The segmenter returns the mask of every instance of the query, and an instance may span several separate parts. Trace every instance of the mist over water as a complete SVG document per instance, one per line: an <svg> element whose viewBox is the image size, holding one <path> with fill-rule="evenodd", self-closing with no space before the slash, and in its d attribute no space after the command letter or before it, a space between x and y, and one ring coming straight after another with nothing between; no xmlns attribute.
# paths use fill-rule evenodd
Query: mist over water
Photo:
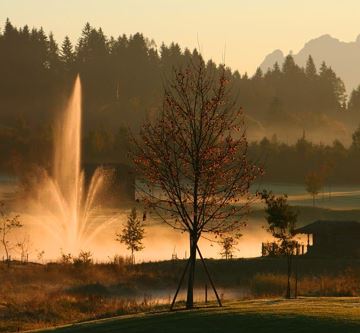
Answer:
<svg viewBox="0 0 360 333"><path fill-rule="evenodd" d="M43 182L44 186L37 186L37 195L31 199L25 211L22 203L14 207L14 213L20 214L20 218L24 225L24 232L29 234L32 245L30 260L36 260L36 250L44 250L46 260L55 260L59 258L61 251L66 252L63 239L66 235L66 226L63 225L57 204L52 195L53 185L50 179L46 178ZM298 206L306 206L310 213L299 215L299 225L310 223L319 218L326 219L359 219L357 211L351 210L359 208L359 188L346 186L335 186L329 191L319 194L316 203L317 208L312 208L312 198L305 191L304 186L291 184L261 184L261 188L268 188L279 194L288 193L290 204ZM101 195L107 188L106 179L95 196L91 209L86 218L86 228L90 231L95 231L91 240L86 239L76 246L74 254L77 255L79 250L91 251L96 261L109 261L115 254L123 256L129 255L129 252L124 245L116 241L116 233L122 230L122 226L130 212L130 208L106 208L96 203L101 203ZM145 223L144 250L136 254L136 262L148 261L169 260L175 253L180 260L189 255L189 241L187 233L180 233L161 223L156 217L150 215ZM265 228L266 224L261 204L256 203L253 208L253 213L248 217L247 226L241 229L242 236L236 246L235 257L253 257L261 255L261 242L271 241L271 237ZM220 258L221 247L215 238L211 238L212 242L202 237L199 244L204 256L208 258ZM2 182L0 189L0 195L5 199L10 193L14 193L15 183ZM322 208L331 208L327 215L323 215ZM58 235L54 235L54 231L59 231ZM338 209L340 214L335 213ZM207 239L210 235L205 235Z"/></svg>
<svg viewBox="0 0 360 333"><path fill-rule="evenodd" d="M68 243L67 238L67 232L75 229L68 229L66 225L68 210L62 210L65 206L59 205L57 199L61 198L61 194L55 185L54 180L45 173L40 184L34 188L33 196L24 208L23 201L14 206L14 213L19 214L24 226L23 232L29 235L31 243L30 260L37 261L36 252L44 249L46 261L59 259L61 251L65 253L70 249L65 247ZM87 232L70 239L80 239L80 244L74 244L73 254L77 255L80 250L91 251L96 261L109 261L115 254L123 256L130 254L124 245L116 241L116 233L122 230L122 226L130 212L130 208L107 208L101 205L101 196L111 184L106 181L107 175L100 169L101 177L97 175L94 179L103 179L102 183L93 194L91 208L86 215L86 221L72 221L78 226L82 223L86 223L85 229ZM269 184L265 183L260 185L256 189L267 188L278 194L289 193L289 203L300 207L304 205L309 213L299 213L299 224L305 224L310 223L319 218L326 219L359 219L357 211L351 210L359 208L359 188L348 186L335 186L319 194L316 200L316 208L312 208L312 197L308 195L302 185L288 184ZM149 215L145 225L144 250L136 254L136 262L148 261L169 260L175 253L180 260L189 256L189 241L187 233L180 233L159 222L156 216ZM253 207L253 213L248 217L247 226L241 230L242 235L236 247L235 257L253 257L261 255L261 242L271 241L271 237L265 228L266 224L261 203L255 203ZM204 256L208 258L220 258L221 247L217 239L210 237L211 241L202 237L199 244ZM0 195L2 200L14 194L17 188L15 180L1 180ZM330 208L326 216L322 208ZM79 218L84 217L84 213L79 213ZM91 239L85 236L92 234ZM338 209L340 214L335 213Z"/></svg>
<svg viewBox="0 0 360 333"><path fill-rule="evenodd" d="M120 209L106 208L103 204L103 195L107 193L111 183L111 172L98 167L86 185L84 173L81 169L81 126L82 118L80 77L77 77L72 94L65 109L55 125L53 168L51 174L43 169L37 169L36 180L31 189L31 195L24 201L19 200L13 210L21 216L25 232L29 235L32 245L30 260L36 260L36 251L44 250L46 259L53 260L59 258L61 252L70 253L75 256L82 250L91 252L96 260L105 261L117 254L125 256L129 254L124 245L116 241L116 233L121 231L131 207ZM155 216L149 216L145 226L144 251L135 255L138 261L168 260L175 254L180 260L189 256L189 241L187 233L180 233L160 223ZM266 230L263 211L249 216L247 226L243 228L241 237L234 253L236 257L253 257L261 255L261 243L272 239ZM333 210L356 209L359 205L360 189L356 187L338 186L332 188L328 188L318 195L316 206ZM312 206L312 197L305 192L304 186L289 184L260 184L253 188L253 192L259 189L266 188L277 194L287 194L290 204L300 206ZM206 258L219 258L221 250L220 240L205 234L206 238L201 238L199 245ZM16 193L17 183L12 179L0 179L0 199L5 200ZM262 210L262 205L255 202L254 210ZM301 222L314 222L310 220Z"/></svg>

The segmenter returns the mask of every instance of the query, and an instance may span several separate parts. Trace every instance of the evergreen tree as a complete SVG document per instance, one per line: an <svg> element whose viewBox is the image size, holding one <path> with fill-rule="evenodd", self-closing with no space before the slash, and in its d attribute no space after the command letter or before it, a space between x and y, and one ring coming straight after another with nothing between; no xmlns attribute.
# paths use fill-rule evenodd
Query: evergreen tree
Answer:
<svg viewBox="0 0 360 333"><path fill-rule="evenodd" d="M360 112L360 85L355 89L353 90L350 96L350 99L348 103L348 110L351 111Z"/></svg>
<svg viewBox="0 0 360 333"><path fill-rule="evenodd" d="M282 103L280 99L276 96L274 96L269 106L268 115L268 119L270 123L273 122L278 124L279 122L283 122L284 120L284 112Z"/></svg>
<svg viewBox="0 0 360 333"><path fill-rule="evenodd" d="M282 72L286 75L293 74L298 72L300 68L296 65L293 57L290 53L289 55L287 55L284 61L282 68Z"/></svg>
<svg viewBox="0 0 360 333"><path fill-rule="evenodd" d="M67 71L71 71L73 68L75 61L75 55L73 50L73 46L68 36L65 36L64 40L61 47L60 56L61 61L63 62Z"/></svg>
<svg viewBox="0 0 360 333"><path fill-rule="evenodd" d="M258 67L253 77L251 78L254 80L261 80L263 77L263 72L261 68L259 67Z"/></svg>
<svg viewBox="0 0 360 333"><path fill-rule="evenodd" d="M33 29L31 33L31 37L30 37L33 41L33 46L32 54L33 62L33 66L38 66L38 69L42 69L47 68L48 70L48 63L49 65L48 57L49 53L48 52L48 47L49 43L48 38L45 33L42 27L39 30Z"/></svg>
<svg viewBox="0 0 360 333"><path fill-rule="evenodd" d="M264 82L267 90L272 91L269 93L277 95L278 94L278 90L281 84L281 80L283 76L279 65L276 61L272 69L269 69L264 78ZM262 90L262 94L266 93L265 92L265 87L263 87Z"/></svg>
<svg viewBox="0 0 360 333"><path fill-rule="evenodd" d="M52 33L49 34L48 43L48 48L47 63L47 67L53 71L58 72L61 70L60 67L61 61L60 63L59 49L57 44Z"/></svg>
<svg viewBox="0 0 360 333"><path fill-rule="evenodd" d="M308 59L306 64L305 73L308 78L313 79L316 77L317 73L316 67L314 63L313 59L311 55L309 55Z"/></svg>
<svg viewBox="0 0 360 333"><path fill-rule="evenodd" d="M360 126L359 126L352 135L352 143L351 148L355 151L360 152Z"/></svg>
<svg viewBox="0 0 360 333"><path fill-rule="evenodd" d="M324 77L325 76L328 69L328 68L325 61L324 60L321 64L320 68L320 72L319 73L320 77Z"/></svg>
<svg viewBox="0 0 360 333"><path fill-rule="evenodd" d="M88 43L90 36L91 32L93 29L90 24L91 23L87 22L84 27L82 31L81 36L76 47L76 52L78 56L80 59L81 60L83 54L82 54Z"/></svg>
<svg viewBox="0 0 360 333"><path fill-rule="evenodd" d="M10 38L14 35L16 35L18 34L17 31L11 23L9 19L10 18L7 18L5 23L4 32L3 36L6 38Z"/></svg>
<svg viewBox="0 0 360 333"><path fill-rule="evenodd" d="M0 123L8 129L2 131L8 146L6 150L18 156L20 148L22 153L27 148L18 142L22 140L10 139L15 120L21 113L26 120L31 120L32 127L49 122L53 117L51 112L59 100L59 95L68 90L74 73L80 72L82 78L84 117L84 129L88 139L91 133L103 133L104 127L110 133L108 138L117 137L116 132L120 126L128 125L133 129L137 129L148 118L156 117L161 107L161 89L163 82L169 79L172 67L193 62L199 58L199 53L188 49L182 50L176 42L169 45L162 44L158 51L153 41L138 33L130 36L107 37L100 28L93 28L88 22L84 27L75 49L66 36L59 50L53 35L46 36L43 30L34 28L30 30L28 26L17 28L8 19L0 33ZM209 59L206 64L206 70L214 73L216 78L223 69L232 82L232 92L238 95L242 106L254 125L260 129L270 120L275 127L280 120L290 130L299 131L303 128L319 128L325 125L328 132L332 124L346 123L346 114L337 111L345 109L346 95L344 84L331 68L324 63L317 72L310 56L305 70L295 64L293 57L289 55L281 69L277 63L265 75L259 68L253 77L220 66ZM355 111L360 108L360 87L351 94L347 109ZM103 147L100 155L108 160L120 158L115 148ZM298 181L303 181L305 175L298 173ZM103 140L106 145L112 145L112 140ZM276 132L275 128L269 127L269 131Z"/></svg>
<svg viewBox="0 0 360 333"><path fill-rule="evenodd" d="M326 66L325 62L323 62L320 69L320 78L322 81L322 89L325 90L325 94L324 99L333 106L333 109L337 110L345 108L346 104L346 90L343 81L339 78L336 75L332 68Z"/></svg>
<svg viewBox="0 0 360 333"><path fill-rule="evenodd" d="M274 66L273 67L273 71L272 69L273 73L280 74L281 70L280 71L280 67L278 63L279 62L275 62Z"/></svg>

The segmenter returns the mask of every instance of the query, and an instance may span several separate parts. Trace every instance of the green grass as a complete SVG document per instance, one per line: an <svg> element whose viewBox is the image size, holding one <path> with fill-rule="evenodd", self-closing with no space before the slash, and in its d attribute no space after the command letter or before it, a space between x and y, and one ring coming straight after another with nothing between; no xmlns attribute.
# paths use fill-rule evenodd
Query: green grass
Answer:
<svg viewBox="0 0 360 333"><path fill-rule="evenodd" d="M74 333L83 332L90 333L95 332L114 333L169 332L173 333L182 332L243 332L264 332L268 333L275 332L311 332L328 333L332 332L343 333L360 332L360 298L302 298L295 300L273 299L227 302L222 309L215 306L188 311L156 312L122 316L114 318L76 324L36 332Z"/></svg>

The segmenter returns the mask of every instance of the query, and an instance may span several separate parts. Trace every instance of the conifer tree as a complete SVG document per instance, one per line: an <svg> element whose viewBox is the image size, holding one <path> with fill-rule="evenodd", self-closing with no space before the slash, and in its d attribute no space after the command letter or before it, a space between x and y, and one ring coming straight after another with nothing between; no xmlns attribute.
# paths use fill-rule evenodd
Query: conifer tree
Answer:
<svg viewBox="0 0 360 333"><path fill-rule="evenodd" d="M261 80L263 77L263 72L261 68L259 67L258 67L253 77L253 80Z"/></svg>
<svg viewBox="0 0 360 333"><path fill-rule="evenodd" d="M59 49L57 44L52 33L49 34L48 43L48 50L47 63L49 68L53 71L59 71L60 69L60 64Z"/></svg>
<svg viewBox="0 0 360 333"><path fill-rule="evenodd" d="M282 67L282 71L285 75L290 74L296 73L298 69L299 69L297 65L296 65L293 57L290 53L289 55L287 55L285 59Z"/></svg>
<svg viewBox="0 0 360 333"><path fill-rule="evenodd" d="M348 110L351 111L360 112L360 84L357 88L352 91L348 104Z"/></svg>
<svg viewBox="0 0 360 333"><path fill-rule="evenodd" d="M316 77L317 73L316 67L314 63L313 59L311 55L309 55L308 59L306 64L305 73L308 78L313 79Z"/></svg>
<svg viewBox="0 0 360 333"><path fill-rule="evenodd" d="M352 143L351 147L353 151L360 152L360 126L358 126L358 127L352 135Z"/></svg>
<svg viewBox="0 0 360 333"><path fill-rule="evenodd" d="M279 97L275 96L274 96L269 106L268 115L268 120L270 123L273 122L278 123L284 121L284 112L283 105Z"/></svg>
<svg viewBox="0 0 360 333"><path fill-rule="evenodd" d="M72 43L71 42L68 36L65 36L64 40L61 47L60 58L63 63L64 63L65 67L66 70L69 71L72 69L75 62L75 56Z"/></svg>
<svg viewBox="0 0 360 333"><path fill-rule="evenodd" d="M273 67L273 71L272 69L273 73L280 73L281 72L280 67L278 63L279 62L275 62L274 66Z"/></svg>

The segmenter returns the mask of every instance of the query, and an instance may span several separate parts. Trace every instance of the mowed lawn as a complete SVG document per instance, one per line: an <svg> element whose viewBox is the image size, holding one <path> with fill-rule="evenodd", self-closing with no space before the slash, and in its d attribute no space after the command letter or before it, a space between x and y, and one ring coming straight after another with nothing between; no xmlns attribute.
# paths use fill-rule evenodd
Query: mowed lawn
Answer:
<svg viewBox="0 0 360 333"><path fill-rule="evenodd" d="M123 316L44 330L38 332L75 333L79 332L90 333L94 332L119 333L164 332L168 333L185 332L267 332L316 332L327 333L331 332L342 333L355 332L360 333L360 298L302 298L295 300L274 299L227 302L222 308L214 307L200 308L190 311L182 310L170 312L154 312Z"/></svg>

